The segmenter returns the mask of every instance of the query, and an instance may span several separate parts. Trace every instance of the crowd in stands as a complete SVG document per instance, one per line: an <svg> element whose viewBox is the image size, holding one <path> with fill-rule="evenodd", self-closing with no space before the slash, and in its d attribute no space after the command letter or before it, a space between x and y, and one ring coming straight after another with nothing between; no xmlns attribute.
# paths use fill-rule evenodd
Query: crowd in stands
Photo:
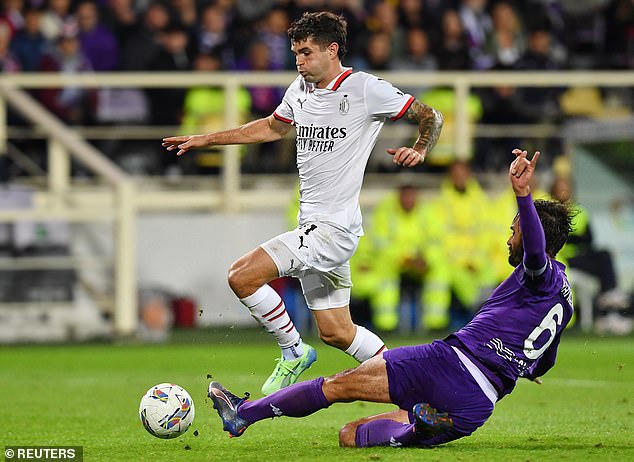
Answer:
<svg viewBox="0 0 634 462"><path fill-rule="evenodd" d="M348 21L348 54L343 63L359 70L377 71L400 70L429 72L437 70L484 70L634 69L634 5L628 0L358 0L4 0L0 20L0 67L3 72L27 72L50 71L69 73L113 71L295 70L286 31L290 23L306 11L327 9L343 15ZM137 122L150 125L182 127L183 132L201 131L209 124L191 125L202 114L189 112L203 106L191 100L196 96L210 97L199 92L188 96L186 89L92 90L71 87L36 91L38 99L66 123L78 125ZM528 123L556 121L560 114L559 99L563 89L498 88L483 90L470 105L470 118L483 123ZM283 88L248 88L239 105L250 118L270 114L279 102ZM498 162L478 158L478 154L499 147L486 144L477 147L475 167L497 168ZM222 112L222 98L215 98L207 107L210 114L201 117L212 119ZM280 157L280 148L264 148L272 159ZM275 161L261 164L254 171L267 171L260 166L275 165ZM421 89L404 89L422 96Z"/></svg>
<svg viewBox="0 0 634 462"><path fill-rule="evenodd" d="M6 0L0 19L0 30L3 36L2 65L6 71L42 71L42 57L56 54L55 49L60 39L77 38L81 55L94 71L192 69L197 55L211 54L219 57L222 69L250 69L254 64L254 48L264 43L268 53L266 68L272 70L294 70L294 64L286 34L287 27L305 11L327 9L341 14L347 19L349 31L349 53L347 64L374 70L398 69L439 70L484 70L497 67L527 69L621 69L633 67L634 27L634 6L627 0L429 0L137 0Z"/></svg>

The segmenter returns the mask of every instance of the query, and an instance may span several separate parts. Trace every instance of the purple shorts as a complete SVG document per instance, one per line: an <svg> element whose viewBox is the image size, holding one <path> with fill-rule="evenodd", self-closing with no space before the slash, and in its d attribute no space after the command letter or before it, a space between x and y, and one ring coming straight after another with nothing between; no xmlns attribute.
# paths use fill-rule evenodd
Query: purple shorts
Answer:
<svg viewBox="0 0 634 462"><path fill-rule="evenodd" d="M437 340L430 344L400 347L384 352L382 357L386 360L389 391L392 402L409 413L410 423L414 423L412 409L415 404L423 402L429 404L440 412L446 412L452 417L454 425L453 431L440 441L433 443L438 444L469 435L484 423L492 413L494 406L462 363L451 347L443 341Z"/></svg>

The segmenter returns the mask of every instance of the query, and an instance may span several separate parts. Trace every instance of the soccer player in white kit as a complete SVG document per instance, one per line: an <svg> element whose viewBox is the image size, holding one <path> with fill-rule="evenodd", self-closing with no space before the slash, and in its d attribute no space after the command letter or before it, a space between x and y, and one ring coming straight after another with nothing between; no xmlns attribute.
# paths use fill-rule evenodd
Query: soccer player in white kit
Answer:
<svg viewBox="0 0 634 462"><path fill-rule="evenodd" d="M260 324L276 338L282 351L277 366L261 389L267 395L296 382L300 374L316 360L315 349L302 341L279 295L267 284L278 277L289 276L299 278L306 301L316 321L320 337L326 343L342 350L362 362L385 350L384 342L374 333L353 323L349 309L351 280L349 262L363 233L362 220L358 199L367 162L380 130L387 118L394 120L404 118L418 124L419 135L413 146L387 150L397 165L413 167L423 162L440 135L443 119L439 112L373 75L343 67L342 60L346 50L346 24L343 18L328 12L306 13L290 27L288 32L299 75L286 91L282 101L272 115L245 124L234 129L206 134L163 138L163 147L180 155L191 149L220 145L257 143L279 140L294 126L296 131L297 164L300 181L300 203L298 228L273 238L236 260L229 269L228 281L232 290Z"/></svg>

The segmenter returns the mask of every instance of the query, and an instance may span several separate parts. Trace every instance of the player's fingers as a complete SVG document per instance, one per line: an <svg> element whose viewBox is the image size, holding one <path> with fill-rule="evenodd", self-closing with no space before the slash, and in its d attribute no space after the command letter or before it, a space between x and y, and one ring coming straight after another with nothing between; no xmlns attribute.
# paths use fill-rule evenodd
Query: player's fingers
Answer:
<svg viewBox="0 0 634 462"><path fill-rule="evenodd" d="M393 160L393 162L399 165L402 165L404 160L405 160L405 156L404 153L406 148L402 147L401 148L395 149Z"/></svg>
<svg viewBox="0 0 634 462"><path fill-rule="evenodd" d="M509 168L509 173L513 175L516 173L516 169L520 159L519 157L512 161L512 162Z"/></svg>
<svg viewBox="0 0 634 462"><path fill-rule="evenodd" d="M519 177L525 172L528 165L530 165L528 161L523 157L518 157L518 162L514 169L513 173L515 177Z"/></svg>
<svg viewBox="0 0 634 462"><path fill-rule="evenodd" d="M386 151L387 153L391 155L395 155L397 151L397 149L392 148L388 148Z"/></svg>
<svg viewBox="0 0 634 462"><path fill-rule="evenodd" d="M538 159L540 156L540 151L536 151L531 161L530 160L531 166L535 167Z"/></svg>

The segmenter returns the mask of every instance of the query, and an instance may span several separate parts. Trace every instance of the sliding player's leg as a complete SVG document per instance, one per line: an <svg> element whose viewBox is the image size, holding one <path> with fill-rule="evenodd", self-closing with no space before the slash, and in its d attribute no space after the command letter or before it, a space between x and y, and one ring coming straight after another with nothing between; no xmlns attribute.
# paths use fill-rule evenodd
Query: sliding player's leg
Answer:
<svg viewBox="0 0 634 462"><path fill-rule="evenodd" d="M390 403L385 363L380 355L365 362L356 368L345 371L325 379L321 377L314 380L294 384L270 395L254 401L234 395L217 382L211 382L209 386L209 395L223 422L223 428L233 436L240 436L249 425L264 419L283 416L294 417L302 417L328 407L335 402L346 402L361 400L383 403Z"/></svg>

